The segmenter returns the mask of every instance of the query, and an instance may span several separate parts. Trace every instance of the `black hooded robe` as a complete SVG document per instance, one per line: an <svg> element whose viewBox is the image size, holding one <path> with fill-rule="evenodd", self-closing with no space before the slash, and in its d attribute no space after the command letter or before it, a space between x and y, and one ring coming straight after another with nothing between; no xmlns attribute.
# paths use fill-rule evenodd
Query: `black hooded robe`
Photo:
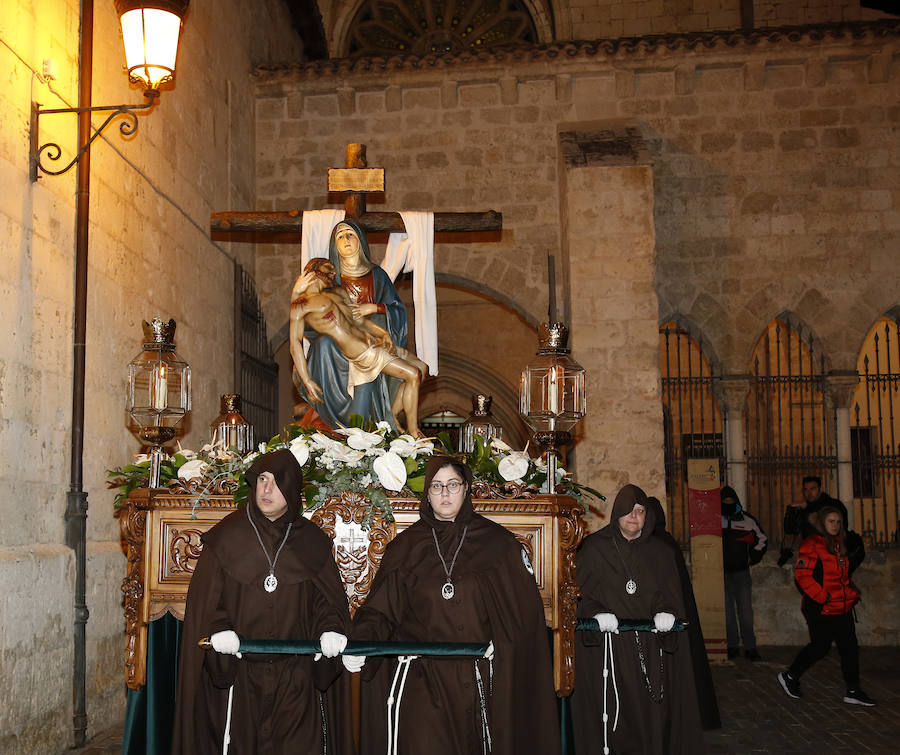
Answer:
<svg viewBox="0 0 900 755"><path fill-rule="evenodd" d="M697 755L705 751L688 638L685 632L654 633L629 631L610 635L618 703L611 676L607 685L608 739L613 755ZM669 547L653 534L655 515L648 509L640 537L628 542L622 535L617 521L638 503L646 506L646 495L637 486L627 485L618 494L607 527L585 538L577 557L577 577L581 595L577 613L580 618L591 618L599 613L614 613L618 619L652 619L658 612L667 612L679 619L685 616L677 563ZM603 753L604 647L606 632L577 632L575 650L575 687L572 699L573 723L577 755ZM637 591L629 596L625 587L629 578L637 584Z"/></svg>
<svg viewBox="0 0 900 755"><path fill-rule="evenodd" d="M234 755L352 753L349 689L339 658L314 661L311 656L247 654L240 658L198 648L197 641L221 630L232 629L243 639L318 639L324 630L348 634L349 618L346 595L331 550L331 540L316 525L303 518L300 503L303 473L290 451L282 450L259 458L246 473L251 492L247 506L230 514L203 536L204 547L192 577L186 603L172 751L173 755L221 754L230 686L234 685L229 752ZM262 515L255 502L255 479L264 471L272 472L290 508L274 523ZM289 523L294 523L276 562L277 589L269 594L262 586L270 568L247 516L252 516L271 559L282 542Z"/></svg>
<svg viewBox="0 0 900 755"><path fill-rule="evenodd" d="M398 750L400 755L475 755L483 752L482 710L475 667L480 671L494 755L553 755L560 752L559 724L542 602L524 550L509 531L473 511L468 494L454 523L437 521L424 494L418 521L397 536L388 546L365 604L356 613L353 624L353 640L495 643L493 666L486 660L434 658L422 658L412 661L400 703ZM361 755L383 755L387 750L387 698L398 660L370 658L362 669ZM467 525L466 535L451 575L456 595L447 601L440 594L446 577L435 547L434 530L448 566ZM432 477L447 459L431 459L426 474L426 492ZM471 487L471 471L466 469L466 481Z"/></svg>

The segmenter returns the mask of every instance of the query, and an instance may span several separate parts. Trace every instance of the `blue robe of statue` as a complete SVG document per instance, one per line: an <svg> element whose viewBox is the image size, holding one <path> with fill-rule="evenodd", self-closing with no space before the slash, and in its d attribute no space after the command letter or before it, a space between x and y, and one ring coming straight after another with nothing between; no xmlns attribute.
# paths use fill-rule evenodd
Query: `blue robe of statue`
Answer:
<svg viewBox="0 0 900 755"><path fill-rule="evenodd" d="M373 382L355 386L352 399L347 391L348 377L348 362L332 339L307 328L304 334L311 344L307 356L307 366L310 377L320 386L323 396L323 403L309 403L329 426L348 425L352 414L357 414L368 420L388 422L395 430L396 426L391 406L401 381L381 373ZM341 261L335 240L335 232L341 224L351 226L359 238L361 254L370 262L370 254L365 233L357 223L348 219L334 228L329 245L329 257L337 271L337 283L345 288L353 301L360 304L371 302L384 305L385 313L369 315L369 319L387 330L395 345L405 348L408 334L408 314L388 275L378 265L373 265L369 274L362 279L351 279L362 284L371 294L370 298L365 292L359 297L350 280L341 278ZM297 386L300 395L308 401L303 384Z"/></svg>

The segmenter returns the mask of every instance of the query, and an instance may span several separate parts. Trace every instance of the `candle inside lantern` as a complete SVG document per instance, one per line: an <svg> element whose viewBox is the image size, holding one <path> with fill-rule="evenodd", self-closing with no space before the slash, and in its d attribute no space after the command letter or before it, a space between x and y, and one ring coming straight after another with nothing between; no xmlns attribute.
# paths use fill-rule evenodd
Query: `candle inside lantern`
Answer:
<svg viewBox="0 0 900 755"><path fill-rule="evenodd" d="M154 371L155 379L153 393L153 408L159 410L165 410L167 407L167 372L165 364L160 364L158 371Z"/></svg>
<svg viewBox="0 0 900 755"><path fill-rule="evenodd" d="M559 396L559 392L557 368L555 366L550 369L549 376L548 392L549 394L549 413L555 415L559 413L559 406L558 402Z"/></svg>

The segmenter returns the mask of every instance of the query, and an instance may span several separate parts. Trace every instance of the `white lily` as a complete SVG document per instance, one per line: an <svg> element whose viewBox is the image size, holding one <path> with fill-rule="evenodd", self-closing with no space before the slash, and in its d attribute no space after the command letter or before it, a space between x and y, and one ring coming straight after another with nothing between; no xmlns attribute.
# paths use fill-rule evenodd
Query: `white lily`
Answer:
<svg viewBox="0 0 900 755"><path fill-rule="evenodd" d="M530 459L525 451L520 452L513 452L504 457L498 464L498 471L503 478L507 481L521 480L527 472L530 464Z"/></svg>
<svg viewBox="0 0 900 755"><path fill-rule="evenodd" d="M404 434L393 440L390 445L390 450L402 457L415 458L422 454L429 454L433 453L434 445L432 441L426 438L415 438L408 434Z"/></svg>
<svg viewBox="0 0 900 755"><path fill-rule="evenodd" d="M394 491L401 491L406 482L407 476L405 464L399 455L393 452L388 452L375 459L372 466L373 470L376 474L381 485L386 489Z"/></svg>
<svg viewBox="0 0 900 755"><path fill-rule="evenodd" d="M194 459L187 462L180 467L178 471L178 475L179 479L186 481L197 478L203 477L209 466L205 461L198 459Z"/></svg>
<svg viewBox="0 0 900 755"><path fill-rule="evenodd" d="M350 427L352 428L340 428L336 431L347 436L347 445L354 449L364 451L383 442L383 436L379 433L370 433L365 431L360 428Z"/></svg>
<svg viewBox="0 0 900 755"><path fill-rule="evenodd" d="M151 457L149 454L145 454L135 454L133 463L136 465L144 463L147 463L151 461Z"/></svg>
<svg viewBox="0 0 900 755"><path fill-rule="evenodd" d="M290 442L289 449L296 459L299 465L302 466L308 461L310 455L310 451L305 439L301 437L297 437Z"/></svg>
<svg viewBox="0 0 900 755"><path fill-rule="evenodd" d="M376 423L376 427L377 431L383 435L392 430L391 425L387 422L382 420Z"/></svg>
<svg viewBox="0 0 900 755"><path fill-rule="evenodd" d="M354 466L357 462L365 456L364 452L359 450L353 449L337 441L331 439L317 432L313 438L318 445L323 448L322 460L328 465L328 461L344 463Z"/></svg>

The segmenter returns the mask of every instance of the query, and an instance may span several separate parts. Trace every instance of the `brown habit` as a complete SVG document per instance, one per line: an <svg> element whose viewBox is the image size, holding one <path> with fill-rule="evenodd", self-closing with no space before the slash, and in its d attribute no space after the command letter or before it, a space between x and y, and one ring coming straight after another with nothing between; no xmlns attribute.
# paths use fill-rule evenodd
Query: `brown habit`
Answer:
<svg viewBox="0 0 900 755"><path fill-rule="evenodd" d="M687 633L622 632L610 635L618 702L610 679L607 689L609 719L607 733L613 755L697 755L705 751ZM682 620L685 616L678 568L672 550L653 533L655 516L649 508L640 536L629 542L623 537L617 521L639 503L646 507L647 497L640 488L628 484L617 494L608 526L584 539L577 558L577 577L581 595L578 607L579 618L590 618L599 613L613 613L619 619L652 619L657 612L667 612ZM604 743L603 704L604 632L577 632L575 652L575 684L572 707L577 755L602 754ZM629 579L635 582L638 590L630 596L624 588ZM655 702L647 688L648 681L657 699L662 688L662 700ZM641 653L646 667L646 680L641 665ZM614 732L612 727L618 711L618 722Z"/></svg>
<svg viewBox="0 0 900 755"><path fill-rule="evenodd" d="M229 753L252 755L325 752L324 738L328 738L327 753L352 753L352 736L349 732L349 691L339 658L314 662L311 656L244 655L243 659L199 649L196 642L220 630L233 629L241 638L317 640L324 631L348 632L349 620L346 596L332 555L330 538L301 516L302 471L291 453L284 449L259 458L246 473L251 495L246 507L232 513L203 536L203 549L189 587L183 633L172 753L195 755L221 753L229 688L234 685ZM271 471L288 503L288 511L273 523L263 515L255 503L255 480L264 471ZM270 567L247 515L252 516L271 559L285 536L289 522L293 524L276 562L277 589L269 594L262 586ZM328 726L323 732L323 710Z"/></svg>
<svg viewBox="0 0 900 755"><path fill-rule="evenodd" d="M521 547L509 531L474 512L468 493L455 522L437 521L424 494L418 521L396 537L388 546L366 603L354 617L353 639L494 643L493 678L487 660L477 661L483 683L493 755L529 754L554 755L560 747L556 700L552 683L552 668L541 599ZM399 755L468 755L483 752L482 713L473 659L418 659L412 662L399 707ZM363 668L361 754L384 755L387 748L387 697L398 661L370 659ZM448 601L441 596L441 587L447 579L434 543L433 529L448 567L467 526L466 534L451 576L456 594ZM432 477L447 459L432 458L426 472L426 492ZM465 480L471 485L471 471L465 468Z"/></svg>

